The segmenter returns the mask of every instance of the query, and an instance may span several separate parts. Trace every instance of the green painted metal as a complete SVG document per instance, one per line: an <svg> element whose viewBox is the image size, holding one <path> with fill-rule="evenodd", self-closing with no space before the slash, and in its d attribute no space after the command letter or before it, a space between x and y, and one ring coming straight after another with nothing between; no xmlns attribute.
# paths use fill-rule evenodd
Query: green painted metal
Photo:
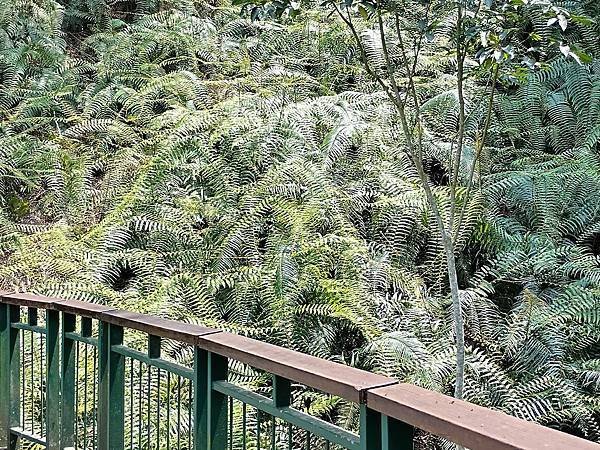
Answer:
<svg viewBox="0 0 600 450"><path fill-rule="evenodd" d="M169 427L167 433L167 440L166 445L168 450L169 449L171 448L170 441L171 434L171 430L170 426L171 422L170 414L171 410L171 372L167 372L167 414L166 423L167 423Z"/></svg>
<svg viewBox="0 0 600 450"><path fill-rule="evenodd" d="M94 347L98 346L98 339L91 337L82 336L82 335L76 332L66 332L64 337L68 339L76 342L80 342Z"/></svg>
<svg viewBox="0 0 600 450"><path fill-rule="evenodd" d="M180 376L186 379L192 380L194 377L194 370L185 367L175 363L158 358L151 358L145 353L135 350L123 345L117 345L112 347L112 351L125 357L139 361L148 366L155 367L159 369L168 371L172 373Z"/></svg>
<svg viewBox="0 0 600 450"><path fill-rule="evenodd" d="M110 402L109 391L109 349L110 345L109 336L109 323L99 322L98 337L98 408L97 412L98 416L97 422L98 432L97 440L99 449L108 449L108 438L109 406Z"/></svg>
<svg viewBox="0 0 600 450"><path fill-rule="evenodd" d="M160 449L161 409L161 369L157 367L157 376L156 381L158 394L156 400L156 448ZM148 337L148 358L152 361L159 359L161 355L161 337L149 334ZM148 415L148 420L149 426L151 420L149 410Z"/></svg>
<svg viewBox="0 0 600 450"><path fill-rule="evenodd" d="M47 333L47 329L44 327L37 325L32 325L24 323L12 323L10 327L17 330L21 330L28 331L42 335L44 335Z"/></svg>
<svg viewBox="0 0 600 450"><path fill-rule="evenodd" d="M177 432L178 430L177 437L177 449L181 449L181 385L182 379L179 375L177 378ZM199 442L200 438L196 431L197 430L193 430L195 438L195 442ZM194 401L193 407L196 411L195 399ZM196 419L198 416L198 414L195 414ZM194 386L194 392L197 390ZM197 444L194 448L199 447Z"/></svg>
<svg viewBox="0 0 600 450"><path fill-rule="evenodd" d="M291 402L291 381L282 377L273 374L273 388L272 395L274 406L278 408L289 406Z"/></svg>
<svg viewBox="0 0 600 450"><path fill-rule="evenodd" d="M0 405L8 405L10 401L10 385L3 380L9 380L10 368L10 340L9 335L10 331L9 306L2 303L0 306ZM10 425L9 408L3 407L0 410L0 448L7 448L10 434Z"/></svg>
<svg viewBox="0 0 600 450"><path fill-rule="evenodd" d="M414 428L410 425L387 416L382 416L382 450L414 450Z"/></svg>
<svg viewBox="0 0 600 450"><path fill-rule="evenodd" d="M70 447L75 447L75 422L76 418L75 401L75 388L76 384L75 371L76 364L75 357L75 341L67 337L67 333L76 331L76 316L64 313L62 317L61 350L62 355L61 364L61 448Z"/></svg>
<svg viewBox="0 0 600 450"><path fill-rule="evenodd" d="M46 406L53 405L56 409L60 404L60 341L59 337L60 331L60 315L58 311L46 310L46 400L47 398ZM60 450L60 414L58 410L51 412L47 407L46 416L46 448L49 450Z"/></svg>
<svg viewBox="0 0 600 450"><path fill-rule="evenodd" d="M194 416L194 450L206 450L208 447L208 424L209 420L208 411L208 397L210 386L208 376L208 352L197 347L194 350L193 402ZM178 405L178 423L180 423L179 415L180 403Z"/></svg>
<svg viewBox="0 0 600 450"><path fill-rule="evenodd" d="M14 427L10 429L13 436L13 441L17 439L21 439L28 442L40 445L46 447L46 440L42 437L28 433L24 432L20 427Z"/></svg>
<svg viewBox="0 0 600 450"><path fill-rule="evenodd" d="M218 382L227 380L228 368L228 361L226 357L212 353L208 353L208 378L209 382L208 403L208 413L209 417L208 426L208 450L225 450L227 447L228 433L227 435L228 419L228 402L227 395L219 391L214 389L214 384Z"/></svg>
<svg viewBox="0 0 600 450"><path fill-rule="evenodd" d="M87 448L88 435L87 431L88 421L88 347L84 344L83 349L84 356L83 354L84 373L83 380L83 405L84 409L83 414L83 431L84 429L83 438L83 449Z"/></svg>
<svg viewBox="0 0 600 450"><path fill-rule="evenodd" d="M108 450L122 450L124 447L124 406L125 388L124 384L125 380L125 357L117 352L112 351L112 347L123 343L123 328L112 324L109 326L108 367L109 371L108 382L109 397L108 440Z"/></svg>
<svg viewBox="0 0 600 450"><path fill-rule="evenodd" d="M360 404L360 430L361 450L380 450L382 447L382 418L381 414L368 408L365 404Z"/></svg>
<svg viewBox="0 0 600 450"><path fill-rule="evenodd" d="M155 359L160 358L161 352L161 338L158 336L152 335L148 335L148 357L152 359Z"/></svg>
<svg viewBox="0 0 600 450"><path fill-rule="evenodd" d="M327 422L292 408L288 407L276 407L273 400L261 395L227 382L213 382L213 389L227 396L238 400L274 417L280 418L286 422L343 447L352 450L360 450L360 437L357 435Z"/></svg>
<svg viewBox="0 0 600 450"><path fill-rule="evenodd" d="M158 394L156 398L156 442L155 444L157 449L161 448L160 440L161 436L161 369L157 367L157 373L156 382ZM148 356L151 361L159 359L161 355L161 337L153 335L148 335ZM148 418L150 423L150 414L149 413Z"/></svg>
<svg viewBox="0 0 600 450"><path fill-rule="evenodd" d="M20 404L19 400L20 386L20 359L21 355L20 348L20 334L18 329L11 327L7 333L8 341L8 357L9 361L8 370L8 377L9 393L7 404L9 413L8 422L10 428L20 426ZM15 305L8 305L8 323L12 324L20 321L20 307ZM8 448L12 450L17 448L17 435L9 432L8 441Z"/></svg>
<svg viewBox="0 0 600 450"><path fill-rule="evenodd" d="M247 446L247 404L243 402L242 407L242 446L243 450L246 450Z"/></svg>
<svg viewBox="0 0 600 450"><path fill-rule="evenodd" d="M150 367L146 372L146 377L147 385L146 383L147 405L146 423L147 437L147 442L150 443L151 439L151 403L149 399L151 388L151 376Z"/></svg>
<svg viewBox="0 0 600 450"><path fill-rule="evenodd" d="M60 359L60 341L59 337L60 331L60 315L58 311L50 310L46 310L46 326L47 330L46 341L46 396L47 400L46 427L46 448L49 450L60 450L60 414L58 410L61 401ZM57 408L54 412L50 408Z"/></svg>
<svg viewBox="0 0 600 450"><path fill-rule="evenodd" d="M291 407L292 399L292 380L272 374L272 398L267 397L228 382L228 358L194 347L194 369L161 359L161 337L148 334L148 352L140 352L123 344L123 327L98 321L98 338L93 338L92 319L81 317L81 332L76 332L76 315L64 313L61 321L58 311L47 310L45 327L38 326L38 311L34 308L28 308L27 323L20 323L20 307L0 303L0 402L10 407L0 409L0 447L16 448L17 438L55 450L90 444L87 432L93 426L93 441L97 437L95 449L118 450L129 448L183 447L196 450L223 450L235 448L234 439L241 432L241 448L246 449L249 436L256 432L256 447L276 449L283 444L290 448L344 448L350 450L413 450L413 430L410 426L372 411L364 405L360 405L360 436ZM40 436L24 431L19 417L21 398L26 395L20 393L21 332L40 335L40 346L46 340L46 422ZM127 440L125 436L125 364L128 357L130 368L128 379L129 409L138 416L129 416ZM78 400L83 407L82 429L87 431L77 440L77 395L81 396L81 388L85 394ZM92 403L88 405L88 365L98 383L97 400L94 379ZM83 357L83 385L78 391L78 354ZM248 408L256 408L256 426L249 430ZM234 421L234 400L241 402L241 422ZM88 344L98 353L91 370L88 361ZM97 408L97 427L90 422L88 412ZM177 418L175 429L167 427L172 416ZM188 432L184 420L186 415L192 429ZM152 387L153 382L158 389L159 397ZM277 434L281 424L284 435ZM33 353L33 337L29 351ZM140 364L136 372L134 361Z"/></svg>
<svg viewBox="0 0 600 450"><path fill-rule="evenodd" d="M261 429L262 425L261 421L262 417L262 411L258 410L256 414L256 434L257 446L257 450L261 450L261 441L262 443L261 436Z"/></svg>

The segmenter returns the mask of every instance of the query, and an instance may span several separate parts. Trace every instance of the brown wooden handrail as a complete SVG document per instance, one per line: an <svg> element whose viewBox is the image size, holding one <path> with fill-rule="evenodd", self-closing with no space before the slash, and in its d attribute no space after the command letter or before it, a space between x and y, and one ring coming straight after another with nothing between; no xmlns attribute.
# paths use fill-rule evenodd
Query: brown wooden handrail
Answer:
<svg viewBox="0 0 600 450"><path fill-rule="evenodd" d="M415 427L445 438L469 448L491 450L599 450L600 445L547 427L496 411L409 384L397 384L397 385L369 390L366 404L371 408L388 416L398 419Z"/></svg>
<svg viewBox="0 0 600 450"><path fill-rule="evenodd" d="M138 313L119 310L111 307L74 300L65 300L24 293L0 293L0 302L9 304L57 311L100 320L108 323L191 344L209 352L233 359L270 373L342 398L356 403L365 404L369 409L472 449L493 450L509 450L513 449L532 450L600 450L599 444L464 401L460 401L439 393L408 384L399 384L397 380L245 337L219 330Z"/></svg>
<svg viewBox="0 0 600 450"><path fill-rule="evenodd" d="M397 380L334 362L245 337L225 332L215 334L198 337L197 344L200 348L228 357L274 374L356 403L366 403L366 394L369 389L396 384Z"/></svg>

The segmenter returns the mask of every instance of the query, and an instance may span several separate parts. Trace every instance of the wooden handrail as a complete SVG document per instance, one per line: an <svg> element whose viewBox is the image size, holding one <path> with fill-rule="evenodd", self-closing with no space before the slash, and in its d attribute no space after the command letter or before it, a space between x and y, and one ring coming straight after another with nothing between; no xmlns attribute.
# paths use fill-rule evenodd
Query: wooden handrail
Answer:
<svg viewBox="0 0 600 450"><path fill-rule="evenodd" d="M378 388L369 391L367 395L367 404L371 409L409 424L415 427L445 438L471 449L500 450L600 450L600 445L547 427L496 411L409 384L398 384L393 386Z"/></svg>
<svg viewBox="0 0 600 450"><path fill-rule="evenodd" d="M221 335L222 331L197 325L166 319L150 315L120 310L113 310L101 313L98 318L103 321L109 323L127 328L136 330L164 338L171 339L194 345L195 345L199 336L207 335L217 333ZM58 306L60 311L61 305Z"/></svg>
<svg viewBox="0 0 600 450"><path fill-rule="evenodd" d="M408 384L400 384L394 379L227 332L149 315L115 309L108 306L72 300L66 300L28 294L0 292L0 301L8 304L52 310L100 320L115 325L191 344L203 350L242 362L270 373L342 398L356 403L365 404L369 409L472 449L492 450L533 449L555 450L600 450L600 445L574 436L464 401L460 401L439 393Z"/></svg>
<svg viewBox="0 0 600 450"><path fill-rule="evenodd" d="M109 311L115 311L115 308L103 305L86 302L75 300L65 300L57 302L53 305L54 308L62 312L66 313L94 319L99 319L101 313L105 313Z"/></svg>
<svg viewBox="0 0 600 450"><path fill-rule="evenodd" d="M396 384L396 380L383 376L281 347L230 333L223 332L216 334L206 335L198 338L197 345L201 348L227 357L319 390L328 393L341 397L356 403L366 403L366 391L378 387Z"/></svg>
<svg viewBox="0 0 600 450"><path fill-rule="evenodd" d="M54 310L56 309L55 305L66 301L67 300L26 293L4 292L0 292L0 297L3 303L11 304L20 306L37 308Z"/></svg>

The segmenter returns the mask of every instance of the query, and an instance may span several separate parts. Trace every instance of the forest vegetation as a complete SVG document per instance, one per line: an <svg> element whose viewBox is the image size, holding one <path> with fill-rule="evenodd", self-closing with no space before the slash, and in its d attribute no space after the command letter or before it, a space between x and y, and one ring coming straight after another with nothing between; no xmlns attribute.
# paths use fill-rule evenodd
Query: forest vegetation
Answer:
<svg viewBox="0 0 600 450"><path fill-rule="evenodd" d="M600 4L595 0L380 0L312 1L173 0L0 0L0 288L100 303L222 329L389 376L600 442ZM297 402L313 414L346 423L356 420L356 411L340 400L315 395ZM166 352L176 361L191 361L191 351L173 344ZM423 436L424 448L451 448L443 439ZM258 387L264 380L260 373L246 373ZM464 351L464 380L456 375Z"/></svg>

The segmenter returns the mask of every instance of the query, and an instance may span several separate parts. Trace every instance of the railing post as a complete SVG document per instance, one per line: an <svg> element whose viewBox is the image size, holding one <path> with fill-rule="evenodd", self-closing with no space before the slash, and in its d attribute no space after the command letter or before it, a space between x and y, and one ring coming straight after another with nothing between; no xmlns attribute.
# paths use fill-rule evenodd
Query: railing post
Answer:
<svg viewBox="0 0 600 450"><path fill-rule="evenodd" d="M108 350L109 354L109 411L108 436L109 450L122 450L124 447L124 407L125 385L125 357L111 350L113 345L123 345L123 328L112 324L109 327L109 346Z"/></svg>
<svg viewBox="0 0 600 450"><path fill-rule="evenodd" d="M98 324L98 404L97 417L98 435L97 439L98 443L98 448L103 450L108 448L108 423L109 411L108 366L109 354L108 350L109 344L109 324L100 320Z"/></svg>
<svg viewBox="0 0 600 450"><path fill-rule="evenodd" d="M383 450L413 450L414 446L413 442L414 436L414 428L410 425L388 416L383 416L383 421L382 423L383 431L382 435L383 439Z"/></svg>
<svg viewBox="0 0 600 450"><path fill-rule="evenodd" d="M98 450L108 450L108 417L109 413L108 408L108 358L109 340L108 323L100 321L98 321Z"/></svg>
<svg viewBox="0 0 600 450"><path fill-rule="evenodd" d="M208 445L208 422L209 418L208 411L208 394L209 390L208 371L208 352L197 347L194 348L194 369L193 392L194 405L193 403L194 418L193 431L194 443L193 450L206 450Z"/></svg>
<svg viewBox="0 0 600 450"><path fill-rule="evenodd" d="M10 375L10 339L9 335L10 329L9 309L7 304L1 302L0 307L0 404L5 405L9 405L10 399L10 386L8 382ZM0 449L6 449L8 445L8 441L10 434L10 429L9 408L0 408Z"/></svg>
<svg viewBox="0 0 600 450"><path fill-rule="evenodd" d="M124 446L124 391L125 365L123 356L111 350L113 345L123 345L123 327L101 322L99 332L99 360L98 433L98 448L104 450L122 450Z"/></svg>
<svg viewBox="0 0 600 450"><path fill-rule="evenodd" d="M208 360L208 414L209 418L208 423L208 450L225 450L227 447L228 407L228 400L226 395L212 389L212 383L218 381L223 381L227 380L228 364L227 358L214 353L208 353Z"/></svg>
<svg viewBox="0 0 600 450"><path fill-rule="evenodd" d="M161 338L162 337L150 334L148 336L148 343L147 354L150 359L159 359L161 356ZM158 393L156 401L157 401L156 409L160 422L161 400L161 390L160 385L161 381L160 374L160 368L157 374L157 391ZM157 425L156 438L156 449L161 449L160 440L161 435L160 430L160 425ZM150 368L149 366L148 379L150 381L151 373ZM151 421L150 417L148 417L148 421ZM148 414L150 414L150 410L148 410Z"/></svg>
<svg viewBox="0 0 600 450"><path fill-rule="evenodd" d="M360 404L360 434L361 450L382 450L382 417L380 413L369 408L364 404Z"/></svg>
<svg viewBox="0 0 600 450"><path fill-rule="evenodd" d="M226 395L212 390L212 382L227 380L228 362L226 357L204 351L196 346L194 356L194 450L225 450L227 446L228 404Z"/></svg>
<svg viewBox="0 0 600 450"><path fill-rule="evenodd" d="M50 310L46 310L46 395L47 401L46 424L47 433L46 438L46 448L49 450L60 450L60 412L58 408L60 404L60 362L59 358L60 344L59 336L60 328L60 319L58 311Z"/></svg>
<svg viewBox="0 0 600 450"><path fill-rule="evenodd" d="M275 406L279 408L286 407L290 406L291 400L291 384L290 380L284 378L273 374L273 383L272 398Z"/></svg>
<svg viewBox="0 0 600 450"><path fill-rule="evenodd" d="M8 311L8 305L4 303L0 303L0 404L4 405L8 405L10 400L10 386L8 382L10 375L10 339L9 335L10 325ZM10 432L9 408L0 408L0 449L6 449L8 445L8 440Z"/></svg>
<svg viewBox="0 0 600 450"><path fill-rule="evenodd" d="M75 351L74 341L65 337L66 332L74 332L76 329L76 318L74 314L63 313L62 318L61 343L62 352L61 367L61 436L60 443L61 449L75 446L75 422L76 418L75 411Z"/></svg>
<svg viewBox="0 0 600 450"><path fill-rule="evenodd" d="M160 358L161 354L161 338L158 336L152 335L148 335L148 354L149 358L153 359L154 358Z"/></svg>
<svg viewBox="0 0 600 450"><path fill-rule="evenodd" d="M17 445L17 439L10 431L11 427L20 426L20 400L19 396L20 382L19 370L20 364L20 331L11 327L11 323L20 321L20 307L13 305L2 304L0 306L0 406L0 448L15 449Z"/></svg>

